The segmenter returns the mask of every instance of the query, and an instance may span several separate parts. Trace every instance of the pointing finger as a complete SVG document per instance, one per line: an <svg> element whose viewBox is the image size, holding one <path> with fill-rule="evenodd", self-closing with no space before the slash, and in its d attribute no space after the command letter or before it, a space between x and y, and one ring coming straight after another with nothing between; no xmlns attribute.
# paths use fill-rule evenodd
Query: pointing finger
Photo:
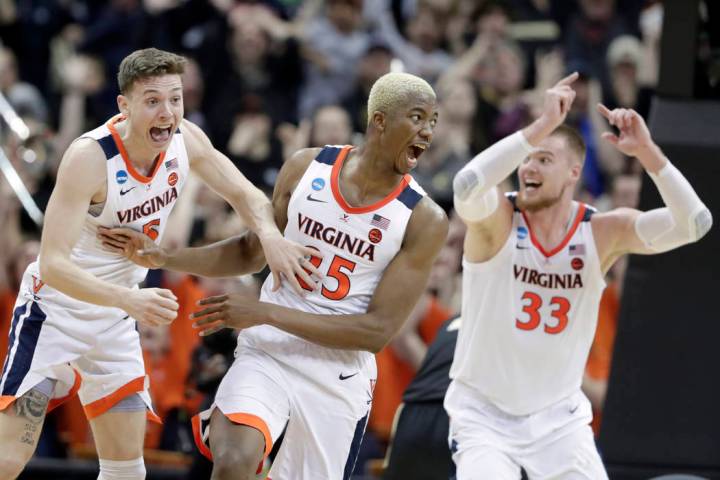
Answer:
<svg viewBox="0 0 720 480"><path fill-rule="evenodd" d="M556 87L567 85L570 85L579 78L579 76L578 72L574 72L557 82Z"/></svg>
<svg viewBox="0 0 720 480"><path fill-rule="evenodd" d="M607 119L610 120L611 112L604 104L600 103L597 104L597 109L600 114Z"/></svg>

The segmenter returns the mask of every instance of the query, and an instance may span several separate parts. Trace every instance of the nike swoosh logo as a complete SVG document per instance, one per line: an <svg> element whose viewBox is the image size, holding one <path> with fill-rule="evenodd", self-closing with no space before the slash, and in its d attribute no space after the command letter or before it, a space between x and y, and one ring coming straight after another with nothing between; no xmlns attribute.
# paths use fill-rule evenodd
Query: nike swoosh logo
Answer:
<svg viewBox="0 0 720 480"><path fill-rule="evenodd" d="M306 198L309 201L324 203L328 203L328 202L323 200L317 199L312 197L311 194L308 194Z"/></svg>
<svg viewBox="0 0 720 480"><path fill-rule="evenodd" d="M356 372L356 373L346 376L344 376L341 372L339 375L339 380L345 380L350 378L353 377L359 373L360 372Z"/></svg>
<svg viewBox="0 0 720 480"><path fill-rule="evenodd" d="M136 188L136 186L134 186L126 190L120 190L120 195L122 196L126 194Z"/></svg>
<svg viewBox="0 0 720 480"><path fill-rule="evenodd" d="M516 248L518 249L525 250L523 249L527 249L530 247L527 247L516 245Z"/></svg>
<svg viewBox="0 0 720 480"><path fill-rule="evenodd" d="M574 407L570 409L570 414L574 414L577 410L579 407L579 405L578 405L574 406Z"/></svg>

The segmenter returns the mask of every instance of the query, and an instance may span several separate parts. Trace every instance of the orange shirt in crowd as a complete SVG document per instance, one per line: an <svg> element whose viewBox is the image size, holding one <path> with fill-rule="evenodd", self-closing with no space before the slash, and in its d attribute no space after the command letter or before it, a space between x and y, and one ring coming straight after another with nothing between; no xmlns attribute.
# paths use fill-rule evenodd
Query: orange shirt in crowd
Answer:
<svg viewBox="0 0 720 480"><path fill-rule="evenodd" d="M13 313L17 292L9 290L2 290L0 293L0 353L2 356L2 361L4 364L5 357L7 352L9 331L12 320Z"/></svg>
<svg viewBox="0 0 720 480"><path fill-rule="evenodd" d="M188 389L187 379L191 364L191 354L200 341L197 331L192 328L192 322L189 318L190 314L197 309L197 301L207 296L192 276L186 275L180 277L168 277L176 281L165 281L163 287L171 290L177 297L179 306L178 315L169 327L170 346L166 354L158 358L152 358L148 353L144 351L144 359L147 372L150 378L150 392L157 415L163 420L173 408L185 408L193 412L199 408L200 397L188 399L186 393ZM159 445L163 426L149 421L146 436L146 448L155 448Z"/></svg>
<svg viewBox="0 0 720 480"><path fill-rule="evenodd" d="M586 374L594 379L607 381L609 377L619 312L620 300L616 282L610 282L602 295L599 308L597 328L586 366ZM601 421L601 412L594 410L592 428L597 436Z"/></svg>
<svg viewBox="0 0 720 480"><path fill-rule="evenodd" d="M402 400L403 393L415 375L415 371L404 361L399 358L392 348L388 345L376 355L378 376L373 396L373 403L369 423L369 427L385 441L389 438L395 413ZM441 324L451 316L452 312L440 304L436 299L432 296L427 312L418 327L419 334L426 345L430 344L434 339Z"/></svg>

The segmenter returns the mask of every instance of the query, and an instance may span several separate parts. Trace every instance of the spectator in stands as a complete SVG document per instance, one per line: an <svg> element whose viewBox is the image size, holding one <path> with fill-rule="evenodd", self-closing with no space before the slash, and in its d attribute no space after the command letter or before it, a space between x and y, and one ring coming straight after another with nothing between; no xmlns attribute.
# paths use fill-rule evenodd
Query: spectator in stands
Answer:
<svg viewBox="0 0 720 480"><path fill-rule="evenodd" d="M359 61L367 50L370 43L370 36L361 28L363 0L328 0L321 15L310 22L304 32L303 53L307 63L305 82L302 88L299 106L301 119L310 117L317 108L322 105L339 103L353 89L353 82L348 80L355 77Z"/></svg>

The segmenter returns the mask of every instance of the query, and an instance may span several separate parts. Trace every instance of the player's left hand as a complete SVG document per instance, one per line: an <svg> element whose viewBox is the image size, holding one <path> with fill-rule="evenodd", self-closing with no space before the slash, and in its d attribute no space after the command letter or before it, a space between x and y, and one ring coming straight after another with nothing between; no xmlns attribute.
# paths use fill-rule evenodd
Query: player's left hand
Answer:
<svg viewBox="0 0 720 480"><path fill-rule="evenodd" d="M128 228L108 228L100 226L97 231L97 237L105 249L120 254L140 266L153 269L162 268L167 260L167 252L153 241L147 235Z"/></svg>
<svg viewBox="0 0 720 480"><path fill-rule="evenodd" d="M610 124L616 127L619 131L619 136L609 132L604 132L601 137L611 143L624 154L633 157L638 157L641 152L649 148L653 143L650 133L643 118L634 110L621 108L610 110L602 103L598 103L597 108L600 114L607 119Z"/></svg>
<svg viewBox="0 0 720 480"><path fill-rule="evenodd" d="M319 271L310 261L313 256L322 258L322 254L318 250L300 245L285 238L279 233L260 238L267 263L273 275L273 284L272 291L278 290L283 279L288 282L298 295L303 295L303 289L298 280L302 280L306 287L314 291L318 283L322 279L322 275Z"/></svg>
<svg viewBox="0 0 720 480"><path fill-rule="evenodd" d="M261 316L263 305L256 297L251 294L238 292L239 293L228 294L201 299L197 305L206 307L191 314L190 318L194 320L193 327L199 330L199 336L207 336L226 328L231 328L240 330L254 326L259 324L258 320Z"/></svg>

